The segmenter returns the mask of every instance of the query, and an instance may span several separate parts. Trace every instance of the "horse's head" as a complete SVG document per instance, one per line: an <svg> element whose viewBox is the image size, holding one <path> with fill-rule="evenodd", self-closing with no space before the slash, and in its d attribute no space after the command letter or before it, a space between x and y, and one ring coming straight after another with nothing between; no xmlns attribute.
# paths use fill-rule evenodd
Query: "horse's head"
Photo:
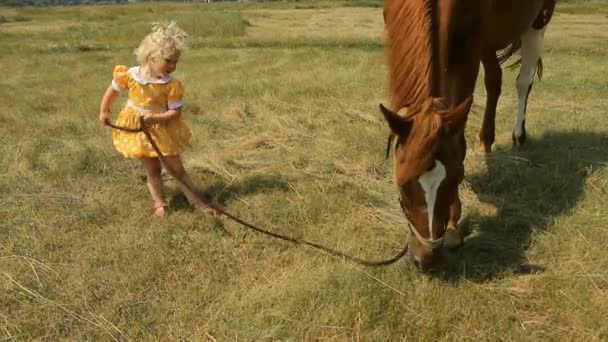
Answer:
<svg viewBox="0 0 608 342"><path fill-rule="evenodd" d="M464 139L464 127L472 102L471 96L456 107L449 109L442 99L430 99L421 105L410 107L406 115L402 116L380 105L381 110L392 132L396 136L395 153L395 179L398 189L402 209L410 224L412 238L409 243L410 253L422 270L432 269L441 263L443 256L442 248L444 244L452 246L460 243L460 237L456 242L454 236L445 234L449 223L455 226L455 221L460 217L460 202L458 198L458 187L464 177L464 167L463 163L466 150L466 143Z"/></svg>

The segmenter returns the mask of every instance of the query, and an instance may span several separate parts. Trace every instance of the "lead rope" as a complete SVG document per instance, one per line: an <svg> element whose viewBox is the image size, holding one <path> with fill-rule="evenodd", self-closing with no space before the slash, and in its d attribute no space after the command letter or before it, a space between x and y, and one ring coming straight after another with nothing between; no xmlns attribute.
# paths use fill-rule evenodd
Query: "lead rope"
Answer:
<svg viewBox="0 0 608 342"><path fill-rule="evenodd" d="M408 250L408 245L407 240L402 249L399 253L390 259L369 261L316 243L268 231L258 227L245 221L214 204L203 200L197 196L198 199L206 204L217 213L221 214L242 225L257 232L282 240L311 247L315 249L321 250L334 256L340 257L358 264L369 266L383 266L393 264L404 256ZM161 152L144 123L142 118L140 118L140 128L135 129L118 126L108 121L105 122L106 125L114 129L126 132L135 133L143 132L150 144L157 154L160 160L167 170L180 185L189 190L196 196L196 192L185 185L183 181L179 179L166 161L164 156Z"/></svg>

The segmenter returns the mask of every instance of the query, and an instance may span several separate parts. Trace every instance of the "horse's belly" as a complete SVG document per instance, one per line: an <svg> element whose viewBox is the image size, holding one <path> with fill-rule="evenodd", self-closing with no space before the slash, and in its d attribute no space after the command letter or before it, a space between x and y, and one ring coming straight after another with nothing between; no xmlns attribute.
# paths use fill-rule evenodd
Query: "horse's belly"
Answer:
<svg viewBox="0 0 608 342"><path fill-rule="evenodd" d="M499 50L504 48L516 40L526 31L531 28L534 21L539 14L543 4L543 0L492 0L491 9L483 30L485 47Z"/></svg>

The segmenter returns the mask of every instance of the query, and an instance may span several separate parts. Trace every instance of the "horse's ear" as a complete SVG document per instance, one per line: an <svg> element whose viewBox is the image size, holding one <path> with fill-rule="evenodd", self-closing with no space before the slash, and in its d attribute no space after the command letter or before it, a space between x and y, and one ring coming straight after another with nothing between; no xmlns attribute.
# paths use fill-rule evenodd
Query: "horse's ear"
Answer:
<svg viewBox="0 0 608 342"><path fill-rule="evenodd" d="M454 133L455 132L464 126L467 120L469 111L470 111L473 101L473 95L471 95L461 103L453 109L443 114L442 117L443 124L448 134Z"/></svg>
<svg viewBox="0 0 608 342"><path fill-rule="evenodd" d="M405 119L398 114L385 107L384 105L380 104L380 109L384 116L392 132L396 135L401 137L405 137L408 135L412 125L411 121Z"/></svg>

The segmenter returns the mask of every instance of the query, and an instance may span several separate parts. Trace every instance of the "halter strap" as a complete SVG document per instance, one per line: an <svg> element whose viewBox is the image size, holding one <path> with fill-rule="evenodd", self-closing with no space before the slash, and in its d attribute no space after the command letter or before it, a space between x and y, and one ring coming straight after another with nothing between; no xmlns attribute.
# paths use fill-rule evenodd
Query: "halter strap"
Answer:
<svg viewBox="0 0 608 342"><path fill-rule="evenodd" d="M408 227L411 233L415 236L416 240L426 247L432 249L436 249L442 246L444 238L444 236L441 237L437 239L431 239L433 238L428 239L423 237L412 225L409 221L409 218L408 220ZM400 205L402 208L402 210L406 211L405 207L403 203L401 195L399 195L399 199Z"/></svg>
<svg viewBox="0 0 608 342"><path fill-rule="evenodd" d="M420 233L414 228L413 228L411 224L408 224L409 229L420 243L426 247L431 249L435 249L441 247L443 243L444 237L442 236L441 238L437 239L429 239L422 237Z"/></svg>

